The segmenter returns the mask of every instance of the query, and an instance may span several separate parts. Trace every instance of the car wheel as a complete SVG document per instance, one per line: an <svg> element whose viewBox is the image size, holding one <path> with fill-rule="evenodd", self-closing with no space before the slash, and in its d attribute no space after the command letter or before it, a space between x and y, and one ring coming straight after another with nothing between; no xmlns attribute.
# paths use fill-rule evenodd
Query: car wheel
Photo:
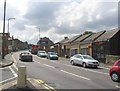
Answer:
<svg viewBox="0 0 120 91"><path fill-rule="evenodd" d="M71 64L74 65L75 65L74 61L72 59Z"/></svg>
<svg viewBox="0 0 120 91"><path fill-rule="evenodd" d="M120 78L118 73L114 72L111 74L111 79L115 82L116 82L120 81Z"/></svg>
<svg viewBox="0 0 120 91"><path fill-rule="evenodd" d="M87 67L85 66L87 66L85 62L81 65L85 68Z"/></svg>

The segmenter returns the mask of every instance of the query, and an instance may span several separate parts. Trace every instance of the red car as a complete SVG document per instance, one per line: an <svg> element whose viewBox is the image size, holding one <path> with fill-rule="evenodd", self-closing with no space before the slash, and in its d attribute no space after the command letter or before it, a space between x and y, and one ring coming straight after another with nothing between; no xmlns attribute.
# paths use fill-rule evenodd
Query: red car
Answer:
<svg viewBox="0 0 120 91"><path fill-rule="evenodd" d="M117 60L111 68L110 67L109 73L111 77L111 79L115 82L120 82L120 59L118 60Z"/></svg>

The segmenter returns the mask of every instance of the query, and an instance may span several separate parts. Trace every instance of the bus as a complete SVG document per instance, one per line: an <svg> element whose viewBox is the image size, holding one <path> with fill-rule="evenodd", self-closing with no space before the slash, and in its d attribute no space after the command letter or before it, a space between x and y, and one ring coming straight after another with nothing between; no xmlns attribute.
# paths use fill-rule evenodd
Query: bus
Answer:
<svg viewBox="0 0 120 91"><path fill-rule="evenodd" d="M39 46L37 45L32 45L31 50L32 55L33 54L37 54L38 50L39 50Z"/></svg>

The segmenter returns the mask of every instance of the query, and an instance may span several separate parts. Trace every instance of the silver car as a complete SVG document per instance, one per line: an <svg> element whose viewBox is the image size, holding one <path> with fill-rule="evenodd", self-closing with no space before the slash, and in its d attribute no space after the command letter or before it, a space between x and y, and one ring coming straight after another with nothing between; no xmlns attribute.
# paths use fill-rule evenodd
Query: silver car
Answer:
<svg viewBox="0 0 120 91"><path fill-rule="evenodd" d="M81 65L85 68L86 67L96 67L96 69L99 65L99 62L90 56L88 55L77 54L75 55L70 58L70 63L73 65L77 64Z"/></svg>
<svg viewBox="0 0 120 91"><path fill-rule="evenodd" d="M47 57L47 55L46 51L38 51L37 56L40 57Z"/></svg>

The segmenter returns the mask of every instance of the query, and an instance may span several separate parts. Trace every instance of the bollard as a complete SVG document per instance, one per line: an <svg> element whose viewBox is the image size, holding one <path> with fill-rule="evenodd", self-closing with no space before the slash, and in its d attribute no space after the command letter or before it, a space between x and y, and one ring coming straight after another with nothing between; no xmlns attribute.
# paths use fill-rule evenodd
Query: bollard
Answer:
<svg viewBox="0 0 120 91"><path fill-rule="evenodd" d="M26 67L25 66L22 66L18 67L18 72L17 85L18 88L25 88L27 86L26 73Z"/></svg>

